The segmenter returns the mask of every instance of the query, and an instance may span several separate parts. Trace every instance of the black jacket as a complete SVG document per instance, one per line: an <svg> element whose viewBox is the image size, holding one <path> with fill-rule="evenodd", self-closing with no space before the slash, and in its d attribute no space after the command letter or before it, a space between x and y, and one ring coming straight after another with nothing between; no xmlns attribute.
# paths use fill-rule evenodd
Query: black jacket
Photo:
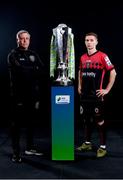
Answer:
<svg viewBox="0 0 123 180"><path fill-rule="evenodd" d="M38 55L33 51L29 50L25 50L18 47L19 48L14 49L9 53L8 58L8 63L10 78L10 89L11 95L16 102L32 101L36 101L39 99L40 93L41 81L43 69L43 64Z"/></svg>

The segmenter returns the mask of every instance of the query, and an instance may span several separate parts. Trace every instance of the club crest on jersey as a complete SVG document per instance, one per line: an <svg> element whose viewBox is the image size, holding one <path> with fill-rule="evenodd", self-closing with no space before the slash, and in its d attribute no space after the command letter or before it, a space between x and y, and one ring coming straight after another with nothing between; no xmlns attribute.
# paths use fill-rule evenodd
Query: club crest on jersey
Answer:
<svg viewBox="0 0 123 180"><path fill-rule="evenodd" d="M107 55L104 59L105 59L107 65L110 66L111 64L111 62L109 58L108 57Z"/></svg>
<svg viewBox="0 0 123 180"><path fill-rule="evenodd" d="M35 60L35 56L34 55L30 55L29 58L31 62L34 62Z"/></svg>
<svg viewBox="0 0 123 180"><path fill-rule="evenodd" d="M87 60L86 63L86 68L90 68L91 60Z"/></svg>

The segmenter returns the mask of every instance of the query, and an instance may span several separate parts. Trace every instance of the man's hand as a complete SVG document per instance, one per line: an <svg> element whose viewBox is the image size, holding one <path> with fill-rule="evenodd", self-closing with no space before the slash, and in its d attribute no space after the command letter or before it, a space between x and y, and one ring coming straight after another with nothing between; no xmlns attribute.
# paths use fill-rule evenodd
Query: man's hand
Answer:
<svg viewBox="0 0 123 180"><path fill-rule="evenodd" d="M102 97L106 95L107 93L108 95L108 90L106 89L102 89L100 90L96 90L96 94L98 97L102 96Z"/></svg>

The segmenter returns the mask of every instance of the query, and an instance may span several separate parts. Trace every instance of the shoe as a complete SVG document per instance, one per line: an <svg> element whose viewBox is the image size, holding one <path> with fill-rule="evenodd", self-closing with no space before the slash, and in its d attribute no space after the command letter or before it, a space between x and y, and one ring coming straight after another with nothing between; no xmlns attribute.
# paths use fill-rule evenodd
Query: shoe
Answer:
<svg viewBox="0 0 123 180"><path fill-rule="evenodd" d="M92 150L92 144L91 143L89 144L84 143L76 149L79 151L83 151L81 150L85 151L89 151Z"/></svg>
<svg viewBox="0 0 123 180"><path fill-rule="evenodd" d="M107 154L107 150L102 148L99 148L97 151L97 157L103 157Z"/></svg>
<svg viewBox="0 0 123 180"><path fill-rule="evenodd" d="M13 154L12 159L11 158L12 162L14 162L18 163L22 162L22 160L20 156L15 154Z"/></svg>
<svg viewBox="0 0 123 180"><path fill-rule="evenodd" d="M35 155L39 156L43 155L43 153L36 151L38 150L32 149L30 150L25 150L25 154L28 155Z"/></svg>

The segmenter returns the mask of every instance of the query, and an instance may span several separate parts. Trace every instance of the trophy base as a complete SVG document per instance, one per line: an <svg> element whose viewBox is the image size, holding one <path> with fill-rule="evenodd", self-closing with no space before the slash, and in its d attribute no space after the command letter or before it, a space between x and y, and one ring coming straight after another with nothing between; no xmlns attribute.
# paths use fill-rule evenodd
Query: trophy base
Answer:
<svg viewBox="0 0 123 180"><path fill-rule="evenodd" d="M73 84L73 82L69 79L61 79L59 78L55 80L54 83L55 85L64 86L69 86Z"/></svg>

